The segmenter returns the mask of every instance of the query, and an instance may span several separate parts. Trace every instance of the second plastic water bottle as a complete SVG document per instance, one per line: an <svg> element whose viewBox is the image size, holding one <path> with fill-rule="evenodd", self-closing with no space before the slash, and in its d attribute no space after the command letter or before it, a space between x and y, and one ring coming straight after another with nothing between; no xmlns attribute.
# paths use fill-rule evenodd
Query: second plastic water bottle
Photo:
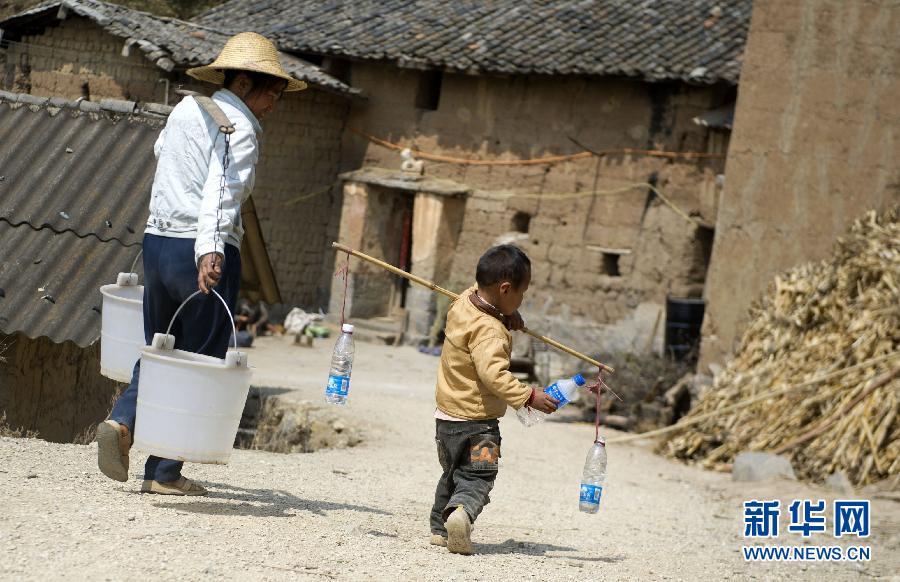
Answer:
<svg viewBox="0 0 900 582"><path fill-rule="evenodd" d="M587 455L580 487L579 510L586 513L597 513L605 482L607 470L607 455L604 438L600 437L594 444Z"/></svg>
<svg viewBox="0 0 900 582"><path fill-rule="evenodd" d="M325 394L326 403L339 405L345 405L348 397L351 372L355 348L354 349L353 334L354 326L350 324L343 324L342 333L338 339L334 348L329 376Z"/></svg>
<svg viewBox="0 0 900 582"><path fill-rule="evenodd" d="M585 385L585 381L582 375L578 374L570 379L561 379L544 389L544 392L558 401L557 410L569 403L578 399L578 388ZM532 426L544 420L548 415L530 407L523 406L517 412L517 416L521 423L526 426Z"/></svg>

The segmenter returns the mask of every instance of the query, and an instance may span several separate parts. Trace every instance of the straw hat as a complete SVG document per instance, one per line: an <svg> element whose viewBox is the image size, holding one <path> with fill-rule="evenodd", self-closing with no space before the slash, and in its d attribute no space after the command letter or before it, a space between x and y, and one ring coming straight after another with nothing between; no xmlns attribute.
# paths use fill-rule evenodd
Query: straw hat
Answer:
<svg viewBox="0 0 900 582"><path fill-rule="evenodd" d="M187 70L187 74L199 80L221 85L224 81L224 70L237 70L267 74L288 81L285 91L299 91L307 88L307 84L290 76L283 68L279 59L279 54L274 44L264 36L253 32L243 32L230 37L215 61L209 65Z"/></svg>

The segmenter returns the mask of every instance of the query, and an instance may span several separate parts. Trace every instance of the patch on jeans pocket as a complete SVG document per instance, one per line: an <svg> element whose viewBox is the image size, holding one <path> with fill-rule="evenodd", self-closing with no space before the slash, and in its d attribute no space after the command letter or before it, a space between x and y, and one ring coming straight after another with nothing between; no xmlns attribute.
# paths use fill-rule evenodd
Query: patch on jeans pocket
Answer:
<svg viewBox="0 0 900 582"><path fill-rule="evenodd" d="M500 445L496 436L491 434L480 434L469 437L470 451L470 464L474 470L497 471L500 455Z"/></svg>

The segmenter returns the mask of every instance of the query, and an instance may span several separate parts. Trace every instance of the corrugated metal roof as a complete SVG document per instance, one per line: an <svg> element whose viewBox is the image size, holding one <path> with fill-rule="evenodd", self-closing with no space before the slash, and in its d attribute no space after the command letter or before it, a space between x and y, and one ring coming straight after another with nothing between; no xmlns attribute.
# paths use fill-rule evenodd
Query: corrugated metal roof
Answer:
<svg viewBox="0 0 900 582"><path fill-rule="evenodd" d="M56 342L71 340L83 347L95 342L100 336L100 286L115 282L117 273L127 271L140 250L156 164L152 148L166 117L146 110L136 110L135 103L106 101L102 103L75 102L0 92L0 290L0 331L7 333L21 332L32 338L45 336ZM258 279L268 275L268 287L277 289L261 235L244 239L256 251L246 253L248 266L241 285L249 291L266 288ZM148 108L166 114L168 108L148 104Z"/></svg>
<svg viewBox="0 0 900 582"><path fill-rule="evenodd" d="M67 107L53 107L63 102L44 100L44 106L34 105L36 99L31 97L29 104L11 101L22 97L6 93L0 97L0 219L14 226L24 224L60 232L70 231L82 237L93 236L103 241L116 240L127 246L140 244L148 213L148 202L156 163L151 150L165 121L165 117L141 113L134 115L117 115L105 109L92 113L73 108L78 103L66 103Z"/></svg>
<svg viewBox="0 0 900 582"><path fill-rule="evenodd" d="M143 112L124 114L112 111L134 111L134 103L108 101L103 109L97 103L69 102L0 92L0 289L0 330L6 333L21 332L30 337L45 336L56 342L70 340L83 347L92 344L100 335L101 285L115 282L117 273L128 270L140 249L155 166L152 147L166 117Z"/></svg>
<svg viewBox="0 0 900 582"><path fill-rule="evenodd" d="M5 334L20 331L29 337L45 336L57 343L70 340L83 347L90 345L100 336L100 313L102 301L98 286L115 282L117 273L128 270L140 247L127 248L115 241L103 242L93 237L81 238L70 232L59 234L49 229L35 230L26 225L15 227L0 221L0 305L0 328Z"/></svg>

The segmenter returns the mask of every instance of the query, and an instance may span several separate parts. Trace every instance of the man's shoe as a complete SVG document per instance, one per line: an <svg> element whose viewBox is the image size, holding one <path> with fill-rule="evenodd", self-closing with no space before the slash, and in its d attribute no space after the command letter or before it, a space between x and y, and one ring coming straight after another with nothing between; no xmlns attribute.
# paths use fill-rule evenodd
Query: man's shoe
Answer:
<svg viewBox="0 0 900 582"><path fill-rule="evenodd" d="M438 546L443 547L447 547L447 537L437 534L432 534L430 540L430 545Z"/></svg>
<svg viewBox="0 0 900 582"><path fill-rule="evenodd" d="M141 489L141 493L149 493L166 495L189 496L203 496L207 494L207 490L197 483L182 476L176 481L168 483L163 483L153 480L144 480Z"/></svg>
<svg viewBox="0 0 900 582"><path fill-rule="evenodd" d="M447 547L450 552L465 555L471 555L473 551L471 540L472 525L468 515L462 506L458 506L451 514L446 522L446 527L448 534L447 543Z"/></svg>
<svg viewBox="0 0 900 582"><path fill-rule="evenodd" d="M98 445L98 466L102 473L111 479L122 482L126 482L128 478L129 460L129 453L132 442L130 433L126 427L113 420L106 420L97 426L96 441Z"/></svg>

